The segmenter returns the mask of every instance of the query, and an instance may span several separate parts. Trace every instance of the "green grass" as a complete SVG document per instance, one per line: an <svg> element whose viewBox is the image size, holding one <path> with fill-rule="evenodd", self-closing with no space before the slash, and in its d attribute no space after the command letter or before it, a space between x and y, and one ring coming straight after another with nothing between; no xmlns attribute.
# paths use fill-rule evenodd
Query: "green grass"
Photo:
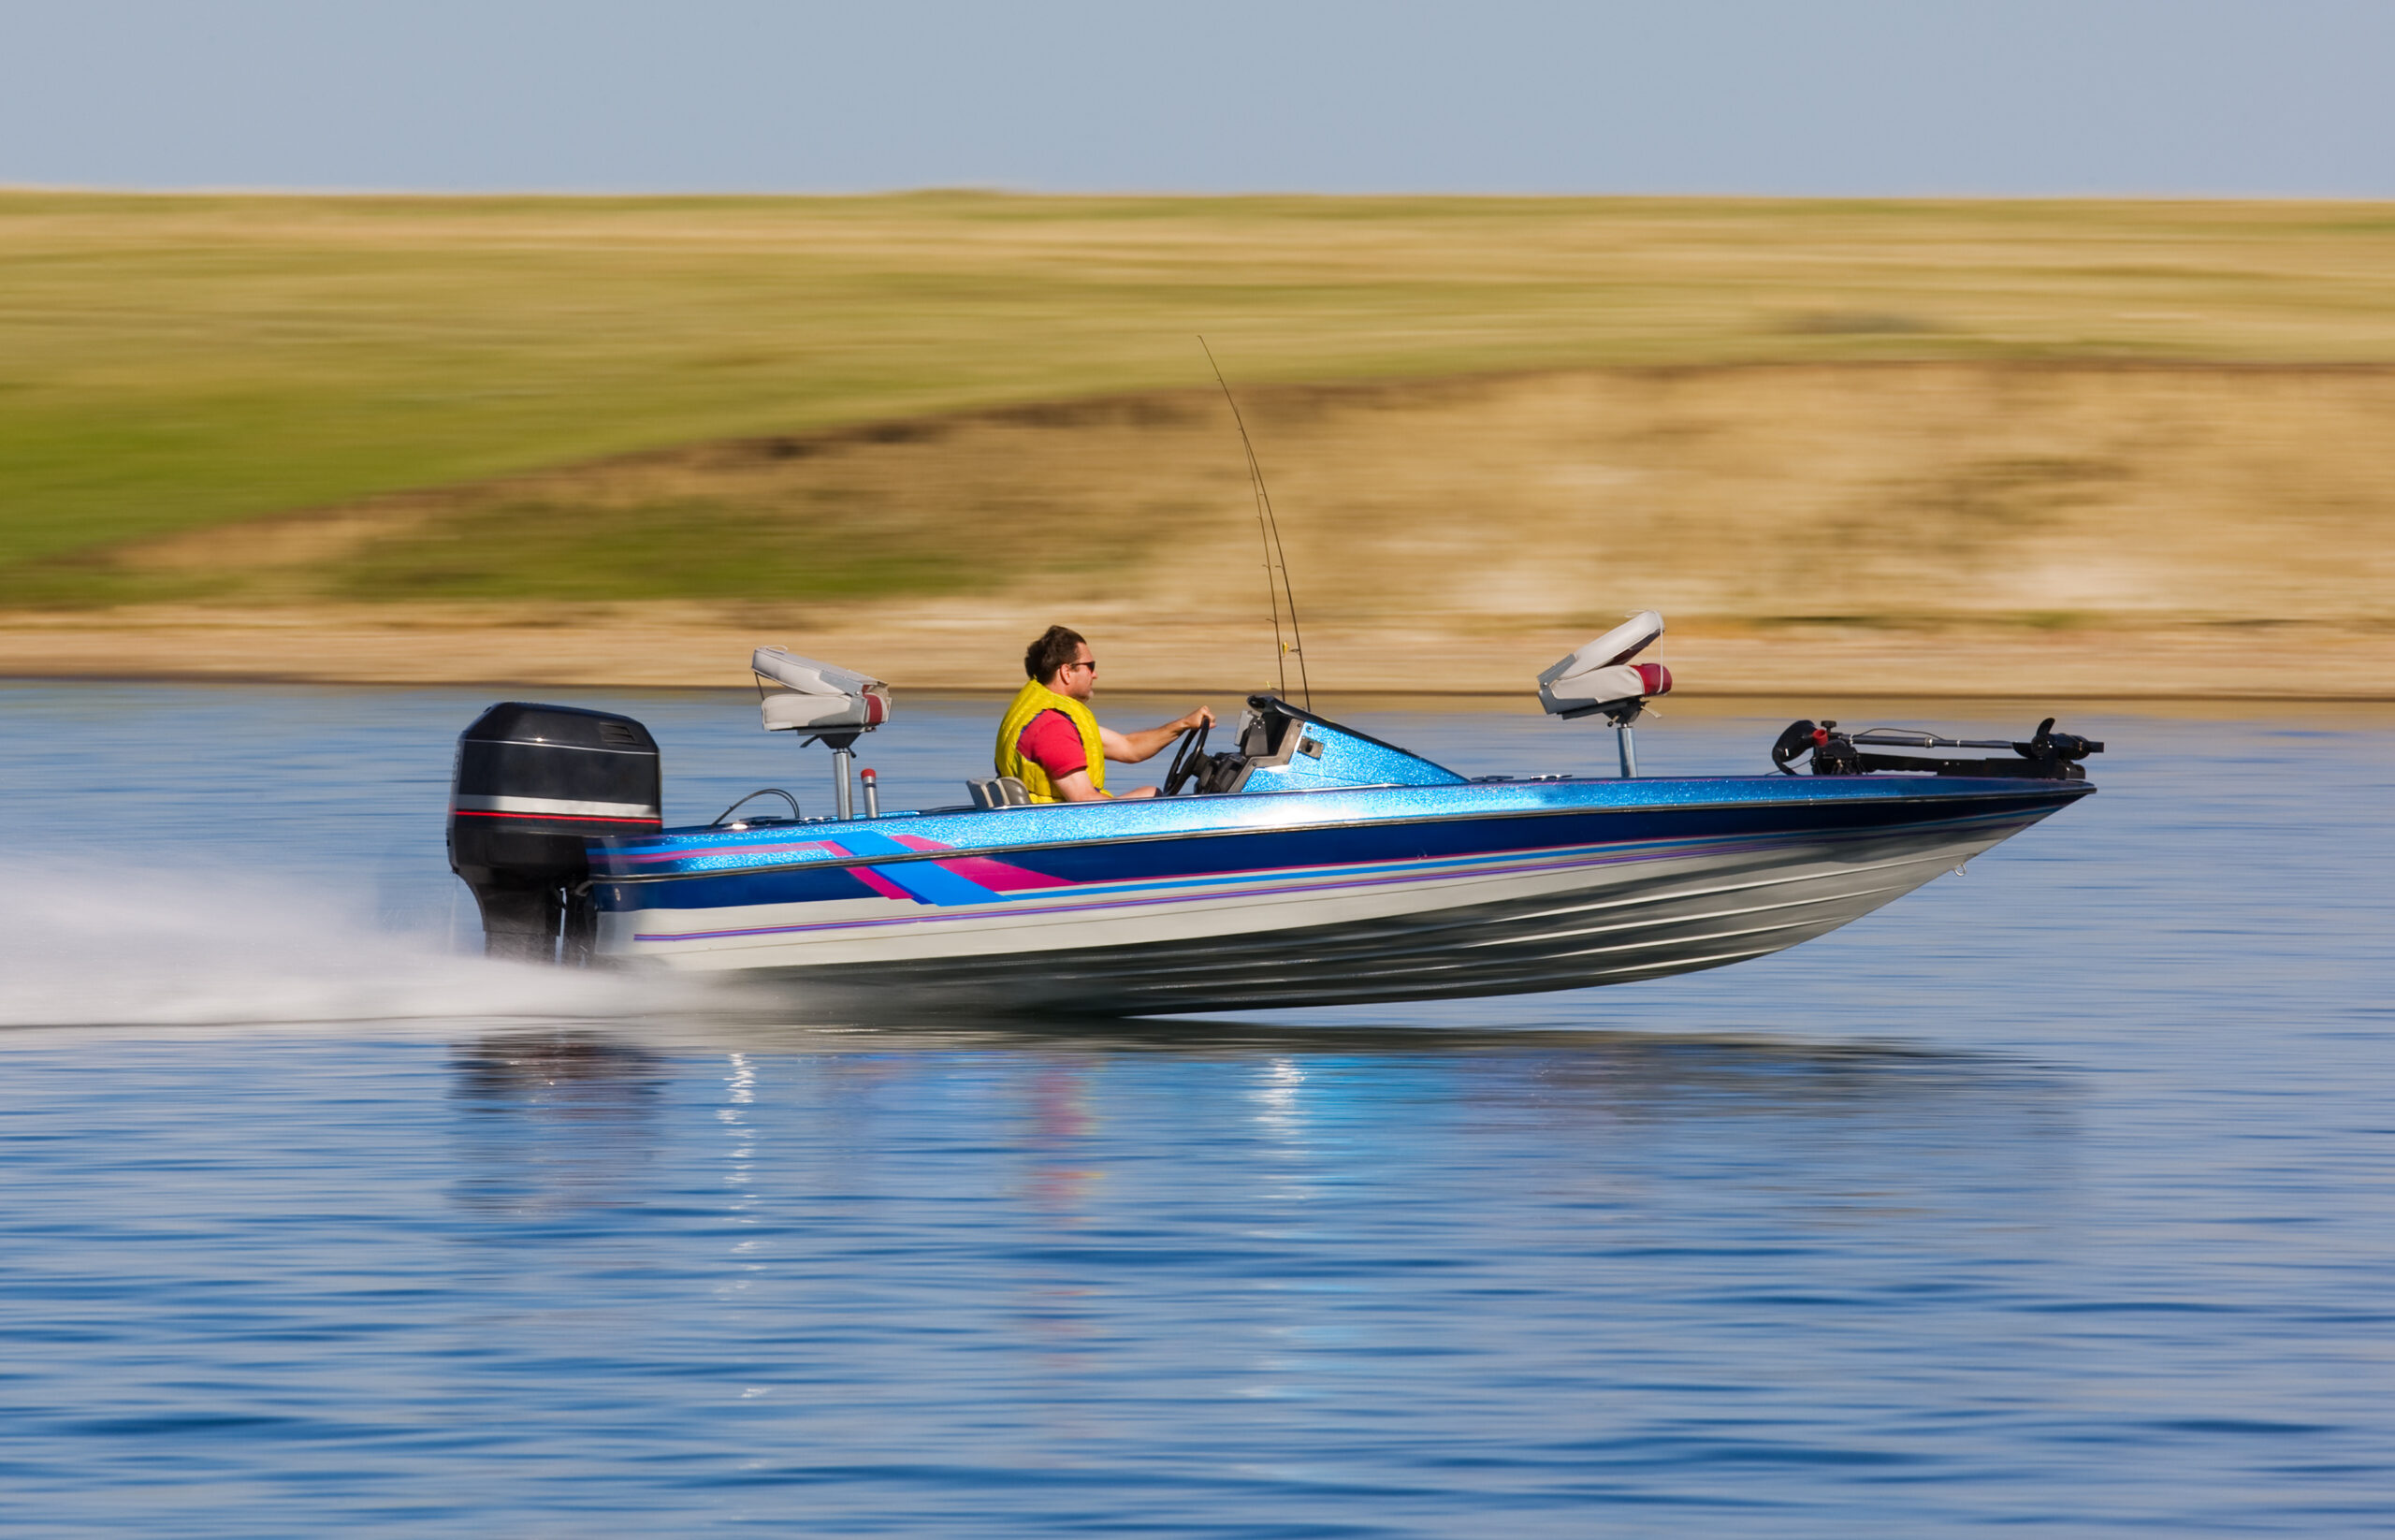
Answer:
<svg viewBox="0 0 2395 1540"><path fill-rule="evenodd" d="M996 404L1207 383L1201 331L1237 382L1354 379L1577 365L1904 358L2395 359L2395 211L2379 205L1308 198L1046 198L952 193L848 199L477 199L146 196L0 194L0 588L22 599L123 597L74 555L175 530L674 443ZM706 588L732 557L665 552L686 519L588 525L558 516L498 536L505 564L442 574L417 554L356 576L361 590L523 593L678 562L676 582ZM832 588L971 585L974 573L920 550L887 570L858 560L806 579ZM697 519L714 540L740 540L741 516L716 509Z"/></svg>
<svg viewBox="0 0 2395 1540"><path fill-rule="evenodd" d="M724 594L779 593L795 600L840 599L879 592L947 593L970 590L979 576L966 553L870 544L835 519L832 537L800 545L775 520L709 501L678 500L643 506L595 510L548 502L506 502L468 522L445 519L416 539L381 543L325 574L330 598L357 601L537 599L568 601L591 597L692 598Z"/></svg>
<svg viewBox="0 0 2395 1540"><path fill-rule="evenodd" d="M659 499L618 506L513 499L461 508L413 531L325 564L312 575L326 597L344 601L551 601L769 597L793 603L853 599L883 594L944 595L986 591L1042 568L1037 544L964 542L902 517L885 517L878 499L857 497L813 508L795 518L782 506L751 506L702 497ZM1142 544L1135 531L1109 530L1111 538L1081 549L1081 559L1106 565L1133 560ZM179 592L169 580L152 579L156 598L207 597L223 579L203 573Z"/></svg>

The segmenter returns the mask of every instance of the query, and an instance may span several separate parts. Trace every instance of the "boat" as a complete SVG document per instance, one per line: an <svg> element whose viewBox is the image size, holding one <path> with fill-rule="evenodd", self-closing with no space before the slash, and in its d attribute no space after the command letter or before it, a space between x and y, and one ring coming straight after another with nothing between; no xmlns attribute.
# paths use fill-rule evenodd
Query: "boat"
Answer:
<svg viewBox="0 0 2395 1540"><path fill-rule="evenodd" d="M1598 717L1618 734L1618 775L1470 777L1270 692L1252 695L1227 746L1209 753L1204 728L1181 739L1161 794L1152 799L1032 804L1015 782L968 777L972 801L929 809L884 810L869 778L856 806L849 748L893 718L892 693L876 678L767 647L754 653L763 728L818 738L834 750L837 812L806 819L790 792L768 789L704 827L662 828L657 745L631 717L516 701L494 705L460 735L449 822L451 863L478 897L490 951L501 955L744 978L831 1010L1131 1015L1417 1001L1584 988L1710 968L1776 952L1852 923L2092 792L2083 763L2104 746L2043 725L2022 740L1964 740L1908 730L1840 731L1834 721L1792 723L1759 774L1641 777L1631 729L1649 701L1672 688L1668 670L1633 660L1663 629L1647 611L1539 676L1541 705L1559 718Z"/></svg>

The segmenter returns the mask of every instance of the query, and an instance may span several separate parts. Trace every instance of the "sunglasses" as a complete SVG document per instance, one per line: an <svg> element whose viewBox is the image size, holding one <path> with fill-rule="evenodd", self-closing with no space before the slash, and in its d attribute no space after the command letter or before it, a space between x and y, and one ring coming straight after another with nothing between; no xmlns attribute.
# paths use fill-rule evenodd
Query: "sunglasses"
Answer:
<svg viewBox="0 0 2395 1540"><path fill-rule="evenodd" d="M1095 660L1090 660L1067 663L1061 672L1068 673L1078 669L1086 669L1094 673L1097 665Z"/></svg>

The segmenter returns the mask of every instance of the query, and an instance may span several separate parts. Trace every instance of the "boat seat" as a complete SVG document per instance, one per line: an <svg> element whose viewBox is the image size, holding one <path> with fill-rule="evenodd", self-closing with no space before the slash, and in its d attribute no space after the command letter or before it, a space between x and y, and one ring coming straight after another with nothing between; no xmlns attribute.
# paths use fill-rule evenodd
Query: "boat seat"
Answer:
<svg viewBox="0 0 2395 1540"><path fill-rule="evenodd" d="M1662 635L1665 624L1659 613L1646 610L1569 655L1537 676L1542 707L1550 714L1569 718L1602 711L1625 722L1638 714L1638 707L1647 698L1669 692L1673 683L1668 670L1660 663L1633 663L1629 661Z"/></svg>
<svg viewBox="0 0 2395 1540"><path fill-rule="evenodd" d="M994 777L983 779L968 779L965 783L976 808L987 810L1009 806L1031 806L1032 800L1025 785L1020 778L1012 777Z"/></svg>
<svg viewBox="0 0 2395 1540"><path fill-rule="evenodd" d="M851 739L858 733L873 730L889 719L892 705L888 687L868 676L790 653L780 647L758 647L752 655L752 673L778 687L761 698L761 718L765 731L843 732Z"/></svg>

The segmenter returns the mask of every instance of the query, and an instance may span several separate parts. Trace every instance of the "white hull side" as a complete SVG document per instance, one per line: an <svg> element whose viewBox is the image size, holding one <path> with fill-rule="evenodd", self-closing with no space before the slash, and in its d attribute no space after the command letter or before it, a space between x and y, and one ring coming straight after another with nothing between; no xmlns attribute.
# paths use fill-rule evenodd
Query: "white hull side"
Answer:
<svg viewBox="0 0 2395 1540"><path fill-rule="evenodd" d="M1124 1014L1450 997L1582 987L1716 966L1780 950L1831 931L1909 892L2034 821L2021 821L1826 838L1690 844L1239 876L1188 882L1105 884L1041 891L995 905L941 908L885 898L700 910L644 909L602 915L601 953L689 971L740 973L791 985L804 1000L836 1010L1060 1010Z"/></svg>

